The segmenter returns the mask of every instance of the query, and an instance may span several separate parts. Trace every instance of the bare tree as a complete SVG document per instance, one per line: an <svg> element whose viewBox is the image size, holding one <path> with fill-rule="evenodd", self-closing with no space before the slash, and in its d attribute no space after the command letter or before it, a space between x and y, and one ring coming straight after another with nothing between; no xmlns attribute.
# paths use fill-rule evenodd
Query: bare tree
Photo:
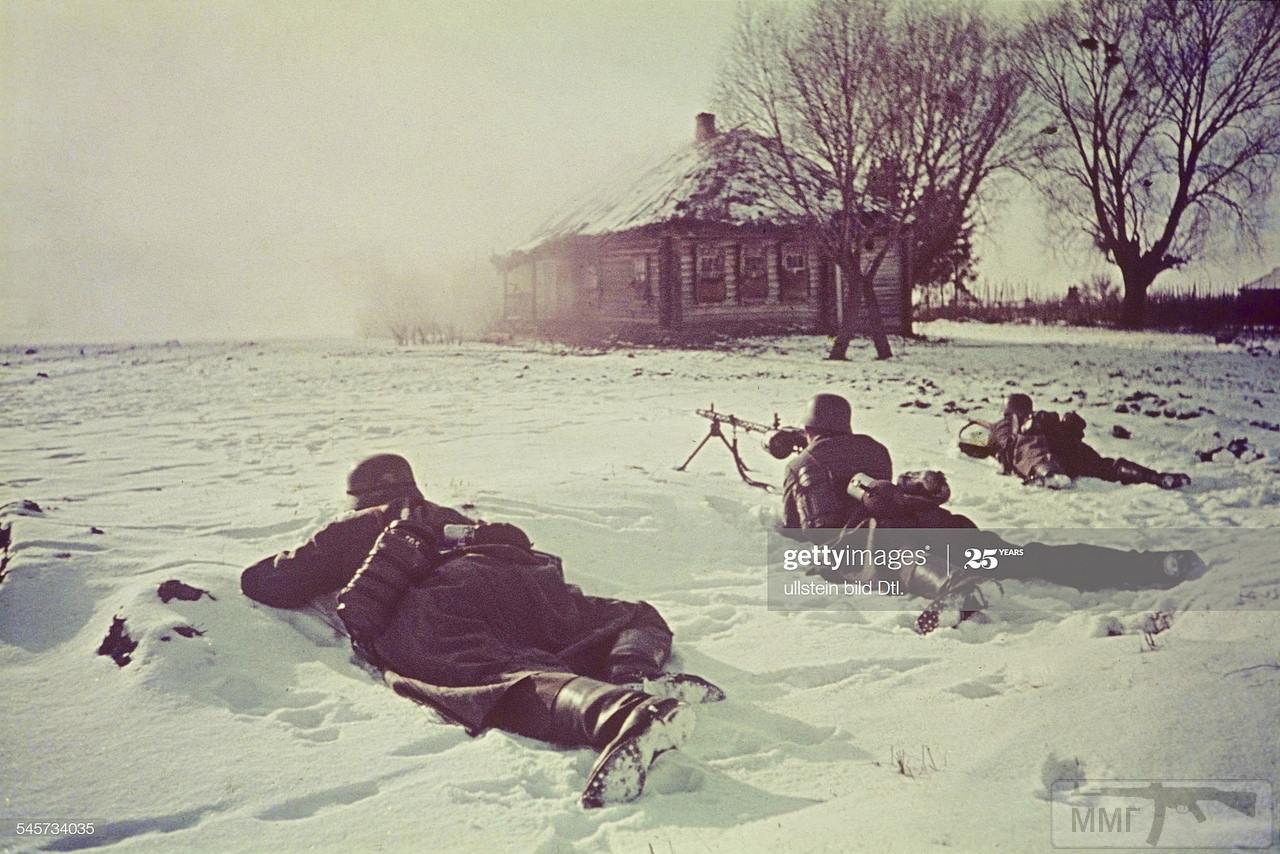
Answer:
<svg viewBox="0 0 1280 854"><path fill-rule="evenodd" d="M1003 60L1007 53L989 21L972 5L935 6L920 2L899 6L888 0L813 0L803 7L754 6L743 9L720 81L720 102L730 118L762 135L761 165L781 205L802 211L823 249L834 260L846 284L843 323L828 358L844 359L858 322L864 322L880 359L892 356L873 284L887 257L912 227L939 232L939 253L963 230L983 182L997 169L1009 163L1013 149L1003 149L1016 122L1020 81Z"/></svg>
<svg viewBox="0 0 1280 854"><path fill-rule="evenodd" d="M1015 66L1008 33L972 6L917 3L902 10L893 83L899 110L906 106L909 134L900 155L920 160L920 183L897 205L908 214L912 226L908 236L915 282L921 284L950 279L960 288L964 274L973 270L972 236L981 218L980 206L998 172L1018 170L1027 160L1028 148L1020 105L1025 83Z"/></svg>
<svg viewBox="0 0 1280 854"><path fill-rule="evenodd" d="M1147 293L1157 276L1205 253L1209 243L1229 223L1241 237L1256 243L1255 224L1272 185L1272 174L1280 148L1280 3L1229 0L1070 0L1032 19L1020 44L1043 127L1033 151L1042 171L1041 189L1059 221L1078 224L1121 273L1125 287L1120 320L1131 329L1144 325Z"/></svg>

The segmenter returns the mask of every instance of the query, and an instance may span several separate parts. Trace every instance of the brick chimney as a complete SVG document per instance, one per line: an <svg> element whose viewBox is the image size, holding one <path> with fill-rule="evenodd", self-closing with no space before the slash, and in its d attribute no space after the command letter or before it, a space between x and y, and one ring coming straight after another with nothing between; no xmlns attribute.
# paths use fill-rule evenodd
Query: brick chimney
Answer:
<svg viewBox="0 0 1280 854"><path fill-rule="evenodd" d="M703 112L696 115L696 123L695 140L700 143L713 139L717 136L715 114Z"/></svg>

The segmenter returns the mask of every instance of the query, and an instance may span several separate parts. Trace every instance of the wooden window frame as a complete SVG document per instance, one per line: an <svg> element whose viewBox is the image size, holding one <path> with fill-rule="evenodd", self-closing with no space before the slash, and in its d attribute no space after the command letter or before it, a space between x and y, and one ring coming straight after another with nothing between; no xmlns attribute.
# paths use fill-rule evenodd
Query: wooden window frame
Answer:
<svg viewBox="0 0 1280 854"><path fill-rule="evenodd" d="M652 259L648 252L633 256L632 262L633 276L630 286L633 301L640 302L647 306L653 303L655 297L652 284L653 272L656 267L656 259Z"/></svg>
<svg viewBox="0 0 1280 854"><path fill-rule="evenodd" d="M809 301L811 294L811 267L808 244L801 241L791 241L778 244L779 301L785 303L803 303ZM793 268L788 265L789 257L799 257L803 262L803 267ZM802 278L802 283L792 283L797 277Z"/></svg>
<svg viewBox="0 0 1280 854"><path fill-rule="evenodd" d="M633 283L646 283L650 280L649 257L647 253L633 256L632 261L633 272L632 279Z"/></svg>
<svg viewBox="0 0 1280 854"><path fill-rule="evenodd" d="M768 265L768 251L766 246L751 247L743 246L738 249L738 274L736 278L739 301L743 303L756 304L766 302L769 296ZM759 269L756 275L748 277L747 272L749 260L759 260ZM746 289L750 282L751 292Z"/></svg>
<svg viewBox="0 0 1280 854"><path fill-rule="evenodd" d="M727 301L726 248L718 246L696 247L694 253L694 303L704 305L713 305L722 304ZM704 262L718 260L718 273L713 272L710 276L704 273ZM708 288L711 288L711 298L708 298Z"/></svg>

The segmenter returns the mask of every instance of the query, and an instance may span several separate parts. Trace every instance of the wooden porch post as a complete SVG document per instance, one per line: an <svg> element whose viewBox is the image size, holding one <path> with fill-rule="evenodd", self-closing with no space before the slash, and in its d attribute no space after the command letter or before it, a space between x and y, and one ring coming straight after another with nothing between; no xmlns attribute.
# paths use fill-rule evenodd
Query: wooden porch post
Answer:
<svg viewBox="0 0 1280 854"><path fill-rule="evenodd" d="M671 328L676 325L676 307L675 302L678 297L679 289L676 285L679 273L678 262L674 255L673 240L668 233L659 238L658 273L659 325L663 328Z"/></svg>

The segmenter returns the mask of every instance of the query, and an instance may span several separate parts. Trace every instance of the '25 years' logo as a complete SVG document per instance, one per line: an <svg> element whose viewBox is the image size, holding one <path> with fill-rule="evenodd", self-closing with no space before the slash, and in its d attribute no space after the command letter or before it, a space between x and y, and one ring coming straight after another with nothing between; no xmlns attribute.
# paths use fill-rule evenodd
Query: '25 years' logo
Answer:
<svg viewBox="0 0 1280 854"><path fill-rule="evenodd" d="M1019 548L1004 548L1000 549L992 548L983 549L973 548L966 548L965 553L966 561L964 565L965 569L980 570L995 570L999 563L999 557L1022 556L1023 550Z"/></svg>
<svg viewBox="0 0 1280 854"><path fill-rule="evenodd" d="M974 570L983 569L994 569L998 566L997 549L987 549L967 548L965 552L966 561L965 568Z"/></svg>

